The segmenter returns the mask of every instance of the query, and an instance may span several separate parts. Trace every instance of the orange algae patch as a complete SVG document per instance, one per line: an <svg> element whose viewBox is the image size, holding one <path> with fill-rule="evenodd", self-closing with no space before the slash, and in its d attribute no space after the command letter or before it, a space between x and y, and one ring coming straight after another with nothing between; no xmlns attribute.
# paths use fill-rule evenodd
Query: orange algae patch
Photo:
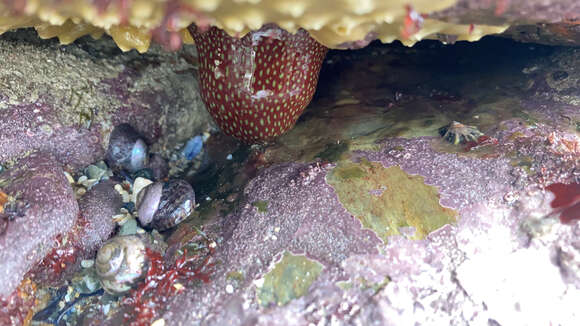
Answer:
<svg viewBox="0 0 580 326"><path fill-rule="evenodd" d="M389 236L400 234L400 227L412 227L416 230L414 238L420 239L442 226L456 221L457 214L454 210L443 207L439 204L439 194L436 188L425 184L423 176L409 175L397 166L386 168L379 163L364 161L360 163L345 162L341 163L328 174L327 181L335 190L340 201L351 214L360 220L363 226L373 231L386 243Z"/></svg>
<svg viewBox="0 0 580 326"><path fill-rule="evenodd" d="M23 280L15 291L11 295L4 298L0 298L0 325L13 325L15 322L24 325L29 325L34 315L34 308L37 304L36 295L36 284L27 278Z"/></svg>
<svg viewBox="0 0 580 326"><path fill-rule="evenodd" d="M4 204L8 202L8 195L1 190L0 191L0 214L3 213L4 209Z"/></svg>

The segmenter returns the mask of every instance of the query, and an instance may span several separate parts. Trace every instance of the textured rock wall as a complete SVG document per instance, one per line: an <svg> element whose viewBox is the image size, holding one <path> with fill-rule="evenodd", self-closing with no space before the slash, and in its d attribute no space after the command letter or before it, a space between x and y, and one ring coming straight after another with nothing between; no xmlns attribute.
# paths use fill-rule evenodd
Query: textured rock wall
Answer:
<svg viewBox="0 0 580 326"><path fill-rule="evenodd" d="M142 56L132 53L122 54L110 40L105 39L97 42L80 42L66 47L53 42L40 42L28 31L6 34L0 38L0 59L3 63L0 69L0 150L0 163L20 157L35 150L53 153L60 162L76 168L88 165L102 158L108 142L108 136L115 125L126 122L130 123L151 142L157 141L160 149L173 146L207 129L209 118L199 97L194 65L189 62L196 54L192 46L175 53L154 51Z"/></svg>

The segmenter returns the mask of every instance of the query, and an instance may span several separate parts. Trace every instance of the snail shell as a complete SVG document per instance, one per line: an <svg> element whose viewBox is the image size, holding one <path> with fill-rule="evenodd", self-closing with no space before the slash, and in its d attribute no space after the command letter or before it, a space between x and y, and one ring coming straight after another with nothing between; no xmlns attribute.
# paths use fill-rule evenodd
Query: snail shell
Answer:
<svg viewBox="0 0 580 326"><path fill-rule="evenodd" d="M102 285L106 292L115 295L120 295L128 291L145 278L149 265L149 261L146 254L146 247L144 242L139 236L133 235L126 235L112 238L105 242L98 252L95 263L96 272Z"/></svg>
<svg viewBox="0 0 580 326"><path fill-rule="evenodd" d="M173 180L166 182L156 182L149 185L142 189L137 196L137 209L140 223L144 226L153 228L162 231L174 227L185 219L193 212L195 205L195 196L194 191L190 184L182 180Z"/></svg>
<svg viewBox="0 0 580 326"><path fill-rule="evenodd" d="M133 172L143 169L146 165L148 160L148 150L146 144L137 131L128 124L120 124L114 128L111 134L106 155L106 160L109 165L114 168L124 169Z"/></svg>

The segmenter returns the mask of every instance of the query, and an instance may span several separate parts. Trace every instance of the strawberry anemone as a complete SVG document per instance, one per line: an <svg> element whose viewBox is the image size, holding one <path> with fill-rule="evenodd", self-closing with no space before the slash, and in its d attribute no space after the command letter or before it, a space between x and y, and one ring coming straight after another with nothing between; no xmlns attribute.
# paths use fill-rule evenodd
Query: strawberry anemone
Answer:
<svg viewBox="0 0 580 326"><path fill-rule="evenodd" d="M199 69L198 73L202 98L208 110L223 132L247 143L254 143L268 141L291 129L300 115L310 102L315 91L321 66L328 49L312 38L306 31L301 29L292 34L274 25L269 24L240 38L231 37L226 32L215 27L203 32L194 26L189 27L199 54Z"/></svg>

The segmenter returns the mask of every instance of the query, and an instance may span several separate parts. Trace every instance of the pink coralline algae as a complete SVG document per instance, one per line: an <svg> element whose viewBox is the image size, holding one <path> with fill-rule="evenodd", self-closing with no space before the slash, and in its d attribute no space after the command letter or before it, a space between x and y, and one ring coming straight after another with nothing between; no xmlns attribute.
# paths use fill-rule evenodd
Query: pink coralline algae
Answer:
<svg viewBox="0 0 580 326"><path fill-rule="evenodd" d="M6 295L12 292L20 282L26 272L43 258L55 245L55 238L68 232L78 217L79 209L72 190L61 167L52 155L44 153L34 153L19 161L16 167L0 174L0 179L9 180L7 185L3 187L3 191L29 203L23 217L16 218L9 222L5 231L0 237L0 267L1 274L0 295Z"/></svg>
<svg viewBox="0 0 580 326"><path fill-rule="evenodd" d="M228 264L215 264L215 279L203 287L181 293L168 307L170 312L162 317L170 323L187 322L191 316L175 311L195 311L201 317L206 315L209 319L204 322L212 324L219 324L231 318L240 319L250 318L257 312L254 307L245 312L239 305L238 297L252 295L252 282L268 272L268 265L285 250L295 254L302 254L323 264L331 273L323 277L336 281L340 279L340 263L351 255L377 253L376 246L381 243L380 239L370 231L362 229L360 222L347 212L338 200L334 191L324 180L330 165L288 163L265 168L249 183L244 192L246 199L240 208L226 219L223 246L218 246L215 254L210 262L228 261ZM225 292L225 284L232 284L235 289L234 296ZM260 209L251 203L262 201L268 204L266 210ZM240 275L242 278L229 278L228 275Z"/></svg>

